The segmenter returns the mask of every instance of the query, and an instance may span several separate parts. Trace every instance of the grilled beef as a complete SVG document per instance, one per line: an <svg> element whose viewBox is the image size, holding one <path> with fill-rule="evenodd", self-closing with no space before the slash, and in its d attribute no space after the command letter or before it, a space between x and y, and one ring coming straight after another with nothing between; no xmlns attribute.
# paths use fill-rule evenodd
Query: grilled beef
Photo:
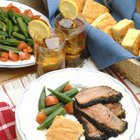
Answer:
<svg viewBox="0 0 140 140"><path fill-rule="evenodd" d="M85 131L84 135L85 133L86 140L107 140L108 138L106 134L98 129L90 122L84 117L82 117L79 119L80 121L83 125Z"/></svg>
<svg viewBox="0 0 140 140"><path fill-rule="evenodd" d="M117 102L119 103L112 103L104 104L105 106L111 110L111 112L113 112L117 117L121 118L125 118L125 111L122 107L121 103Z"/></svg>
<svg viewBox="0 0 140 140"><path fill-rule="evenodd" d="M83 108L81 108L76 105L75 106L75 113L79 113L78 114L83 116L96 126L99 130L104 131L106 132L109 137L112 136L116 137L120 133L124 132L127 128L127 122L122 120L115 115L109 110L111 109L109 109L102 104L95 104L97 105L93 105L89 107Z"/></svg>
<svg viewBox="0 0 140 140"><path fill-rule="evenodd" d="M107 103L111 103L120 101L121 97L122 99L122 94L119 92L107 86L96 86L98 87L94 87L86 89L81 90L75 97L75 99L77 103L80 107L86 107L99 103L103 103L103 104Z"/></svg>

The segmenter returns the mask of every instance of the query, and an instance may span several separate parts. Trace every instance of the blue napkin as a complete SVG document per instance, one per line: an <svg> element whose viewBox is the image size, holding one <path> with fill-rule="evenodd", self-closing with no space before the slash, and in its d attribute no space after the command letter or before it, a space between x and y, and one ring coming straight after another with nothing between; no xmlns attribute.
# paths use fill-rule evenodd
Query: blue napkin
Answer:
<svg viewBox="0 0 140 140"><path fill-rule="evenodd" d="M95 63L99 70L106 68L122 60L130 58L137 58L133 54L123 48L109 36L100 30L95 28L89 24L87 22L86 27L86 50L88 50L90 55L93 59L94 63ZM135 13L136 5L136 0L111 0L113 1L106 0L95 0L98 2L105 5L111 9L111 12L115 19L118 21L124 18L133 19L135 22L136 20L135 25L140 28L140 23L139 25L140 20L138 21L137 22L137 18L140 18L138 14ZM55 16L59 13L58 6L59 0L46 0L48 7L49 19L52 26L54 26L54 20Z"/></svg>

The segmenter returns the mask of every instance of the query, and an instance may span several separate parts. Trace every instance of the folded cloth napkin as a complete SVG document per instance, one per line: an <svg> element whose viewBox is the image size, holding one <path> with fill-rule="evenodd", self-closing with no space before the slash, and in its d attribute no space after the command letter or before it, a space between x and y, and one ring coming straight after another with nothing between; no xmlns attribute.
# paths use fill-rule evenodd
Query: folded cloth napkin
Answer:
<svg viewBox="0 0 140 140"><path fill-rule="evenodd" d="M100 70L110 66L113 64L125 59L132 58L136 58L133 54L128 51L124 49L110 37L108 35L101 31L95 28L89 24L87 22L86 27L86 50L88 50L91 57L92 59L93 57L94 62L98 68ZM115 18L115 19L119 20L123 18L127 18L131 19L136 7L136 3L135 0L95 0L110 7L112 14ZM55 15L57 15L59 13L58 6L60 0L46 0L48 7L49 19L52 26L54 26L54 21ZM134 21L136 21L136 25L138 24L137 20L137 16L140 17L137 15L133 17ZM127 9L127 5L128 3L128 7ZM110 3L107 2L109 1ZM119 5L121 6L116 6ZM122 11L125 10L127 11ZM128 10L128 14L127 12ZM122 12L122 16L121 14Z"/></svg>
<svg viewBox="0 0 140 140"><path fill-rule="evenodd" d="M15 126L15 115L11 108L8 104L4 102L0 102L0 139L3 140L14 140L16 139Z"/></svg>

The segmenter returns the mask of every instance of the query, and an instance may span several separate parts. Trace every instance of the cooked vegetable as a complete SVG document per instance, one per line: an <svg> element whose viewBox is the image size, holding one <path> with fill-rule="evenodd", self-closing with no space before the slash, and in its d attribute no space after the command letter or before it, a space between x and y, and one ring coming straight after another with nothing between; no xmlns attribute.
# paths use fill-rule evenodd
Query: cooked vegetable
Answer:
<svg viewBox="0 0 140 140"><path fill-rule="evenodd" d="M26 39L26 37L24 35L17 32L13 32L12 35L14 37L21 40L25 41Z"/></svg>
<svg viewBox="0 0 140 140"><path fill-rule="evenodd" d="M11 8L10 11L9 9L7 13L8 15L8 16L15 25L17 23L15 14L13 10Z"/></svg>
<svg viewBox="0 0 140 140"><path fill-rule="evenodd" d="M2 52L0 58L1 61L6 62L8 59L9 54L6 52Z"/></svg>
<svg viewBox="0 0 140 140"><path fill-rule="evenodd" d="M26 37L28 38L29 37L28 32L28 28L26 24L21 17L18 17L17 20L18 27L19 27L21 31L25 36Z"/></svg>
<svg viewBox="0 0 140 140"><path fill-rule="evenodd" d="M59 98L62 102L66 103L71 102L73 102L73 99L62 93L51 89L49 87L48 90L56 96L58 97L58 100Z"/></svg>
<svg viewBox="0 0 140 140"><path fill-rule="evenodd" d="M73 108L73 104L74 103L71 102L67 103L64 107L67 113L72 114L73 114L74 110Z"/></svg>
<svg viewBox="0 0 140 140"><path fill-rule="evenodd" d="M41 113L40 111L36 117L36 121L40 124L41 124L45 121L46 117L46 114L45 113L41 111Z"/></svg>
<svg viewBox="0 0 140 140"><path fill-rule="evenodd" d="M46 94L46 90L44 86L43 89L40 95L38 104L38 108L39 112L40 110L45 108L46 107L45 102Z"/></svg>
<svg viewBox="0 0 140 140"><path fill-rule="evenodd" d="M48 116L49 115L59 108L63 106L63 104L62 103L58 103L58 104L48 107L47 107L43 109L40 110L43 112Z"/></svg>
<svg viewBox="0 0 140 140"><path fill-rule="evenodd" d="M0 44L0 50L5 51L10 51L10 50L16 53L22 52L16 48L13 47Z"/></svg>
<svg viewBox="0 0 140 140"><path fill-rule="evenodd" d="M70 82L68 81L64 83L55 89L55 91L62 92L65 87L65 86Z"/></svg>
<svg viewBox="0 0 140 140"><path fill-rule="evenodd" d="M9 59L16 62L19 60L19 56L14 52L11 50L9 52Z"/></svg>
<svg viewBox="0 0 140 140"><path fill-rule="evenodd" d="M18 40L13 38L8 38L4 40L0 40L0 43L4 45L18 46L19 45L21 41Z"/></svg>
<svg viewBox="0 0 140 140"><path fill-rule="evenodd" d="M11 21L9 19L7 22L7 28L8 36L11 37L11 34L13 30L13 26Z"/></svg>
<svg viewBox="0 0 140 140"><path fill-rule="evenodd" d="M58 104L59 102L58 98L55 96L46 96L45 101L46 106L49 106Z"/></svg>
<svg viewBox="0 0 140 140"><path fill-rule="evenodd" d="M72 98L80 91L75 87L73 88L72 89L67 91L62 94L64 94Z"/></svg>
<svg viewBox="0 0 140 140"><path fill-rule="evenodd" d="M0 30L0 35L4 35L5 37L9 37L8 36L7 32L1 31Z"/></svg>
<svg viewBox="0 0 140 140"><path fill-rule="evenodd" d="M71 84L69 83L64 87L63 92L65 92L73 88Z"/></svg>
<svg viewBox="0 0 140 140"><path fill-rule="evenodd" d="M4 35L0 35L0 39L4 40L5 38L5 36Z"/></svg>
<svg viewBox="0 0 140 140"><path fill-rule="evenodd" d="M36 128L39 130L41 130L49 127L52 123L54 119L57 115L65 115L66 113L65 109L62 107L60 107L60 108L56 110L51 114L48 116L47 117L43 123L39 126Z"/></svg>

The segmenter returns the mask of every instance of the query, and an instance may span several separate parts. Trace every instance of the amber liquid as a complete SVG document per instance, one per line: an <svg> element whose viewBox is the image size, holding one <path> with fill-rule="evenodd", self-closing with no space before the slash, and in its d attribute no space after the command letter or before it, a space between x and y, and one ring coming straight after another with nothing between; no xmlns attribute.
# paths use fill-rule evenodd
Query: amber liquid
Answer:
<svg viewBox="0 0 140 140"><path fill-rule="evenodd" d="M83 28L79 28L85 24L80 20L78 19L74 19L73 22L74 22L76 26L75 29L67 29L59 26L57 22L56 28L61 28L61 29L66 35L67 40L65 46L65 54L66 52L65 65L67 67L78 67L82 65L83 63L84 58L83 57L83 52L85 48L85 33Z"/></svg>

